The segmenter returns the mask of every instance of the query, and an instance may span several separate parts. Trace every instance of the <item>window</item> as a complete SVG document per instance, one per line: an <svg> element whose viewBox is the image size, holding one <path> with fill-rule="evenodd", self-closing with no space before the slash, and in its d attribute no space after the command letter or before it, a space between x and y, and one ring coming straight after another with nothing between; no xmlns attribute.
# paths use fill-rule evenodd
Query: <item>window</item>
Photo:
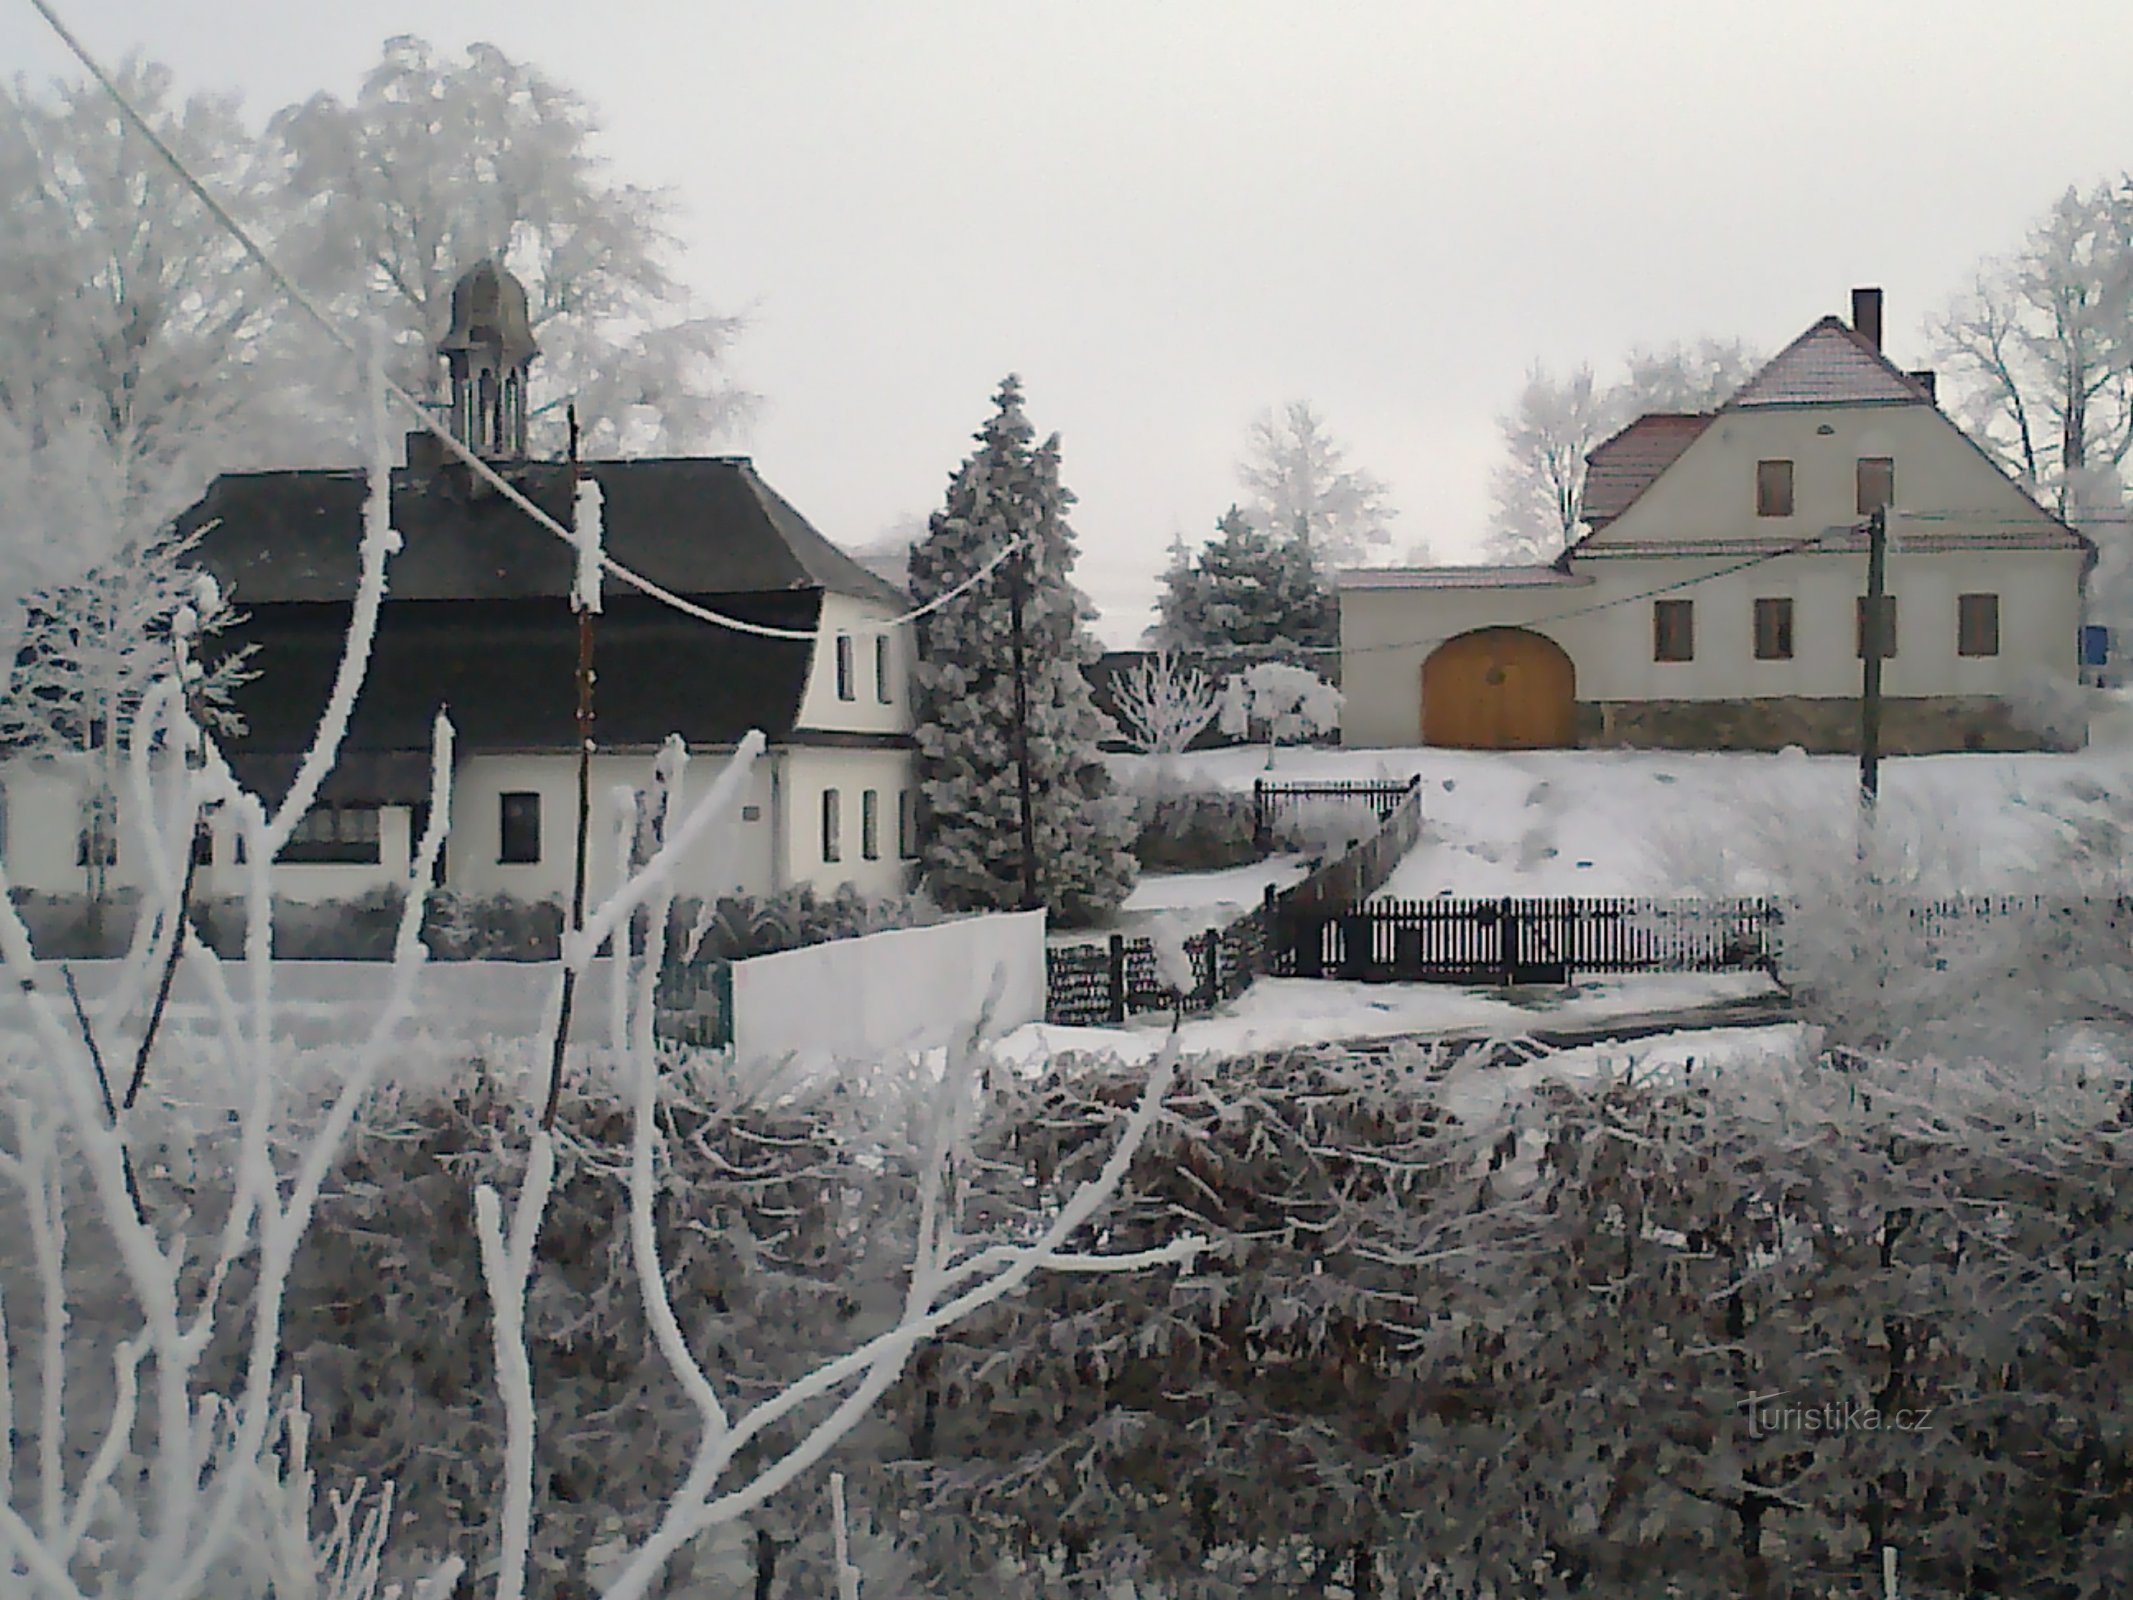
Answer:
<svg viewBox="0 0 2133 1600"><path fill-rule="evenodd" d="M1753 609L1755 659L1761 660L1791 660L1794 656L1793 627L1794 602L1790 597L1756 598Z"/></svg>
<svg viewBox="0 0 2133 1600"><path fill-rule="evenodd" d="M1660 662L1688 662L1694 657L1693 600L1657 600L1653 608L1654 638L1654 660Z"/></svg>
<svg viewBox="0 0 2133 1600"><path fill-rule="evenodd" d="M1894 502L1894 472L1892 458L1861 458L1857 464L1857 509L1861 516L1889 508Z"/></svg>
<svg viewBox="0 0 2133 1600"><path fill-rule="evenodd" d="M1895 595L1884 595L1882 601L1881 658L1893 658L1897 653L1897 609ZM1857 601L1857 654L1860 659L1865 659L1868 615L1868 597L1860 596Z"/></svg>
<svg viewBox="0 0 2133 1600"><path fill-rule="evenodd" d="M880 859L879 842L879 796L876 790L868 789L862 792L861 843L862 857L867 860L876 860Z"/></svg>
<svg viewBox="0 0 2133 1600"><path fill-rule="evenodd" d="M503 792L499 797L499 862L507 864L532 864L541 861L541 796L535 792Z"/></svg>
<svg viewBox="0 0 2133 1600"><path fill-rule="evenodd" d="M205 867L213 865L213 854L214 838L212 825L203 818L196 825L191 851L191 865Z"/></svg>
<svg viewBox="0 0 2133 1600"><path fill-rule="evenodd" d="M1991 657L1999 654L1999 619L1998 596L1989 592L1958 595L1958 655L1968 657Z"/></svg>
<svg viewBox="0 0 2133 1600"><path fill-rule="evenodd" d="M898 855L900 859L909 859L915 854L914 837L913 794L908 790L900 790L898 794L898 812L897 821Z"/></svg>
<svg viewBox="0 0 2133 1600"><path fill-rule="evenodd" d="M825 864L841 861L841 799L839 790L827 789L822 792L821 811L821 855Z"/></svg>
<svg viewBox="0 0 2133 1600"><path fill-rule="evenodd" d="M1793 462L1789 460L1762 460L1757 464L1757 514L1761 517L1788 517L1794 514Z"/></svg>
<svg viewBox="0 0 2133 1600"><path fill-rule="evenodd" d="M856 700L854 643L851 635L839 633L835 639L837 699L844 701Z"/></svg>
<svg viewBox="0 0 2133 1600"><path fill-rule="evenodd" d="M878 703L885 705L893 703L890 668L890 643L888 634L876 634L874 645L874 669Z"/></svg>
<svg viewBox="0 0 2133 1600"><path fill-rule="evenodd" d="M741 820L745 822L761 820L762 812L761 806L757 804L744 804L741 809Z"/></svg>
<svg viewBox="0 0 2133 1600"><path fill-rule="evenodd" d="M328 803L314 806L298 823L277 859L285 863L328 864L374 864L380 861L380 812L378 806Z"/></svg>

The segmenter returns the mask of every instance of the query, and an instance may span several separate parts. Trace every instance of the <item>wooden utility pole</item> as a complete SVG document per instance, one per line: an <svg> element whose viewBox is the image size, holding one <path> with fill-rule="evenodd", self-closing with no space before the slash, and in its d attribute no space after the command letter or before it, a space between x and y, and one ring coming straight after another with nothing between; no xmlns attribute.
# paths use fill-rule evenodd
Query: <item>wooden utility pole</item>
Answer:
<svg viewBox="0 0 2133 1600"><path fill-rule="evenodd" d="M1863 804L1871 811L1878 799L1878 774L1882 713L1882 660L1887 647L1886 584L1886 509L1878 506L1871 513L1866 526L1869 543L1866 594L1861 622L1862 642L1862 693L1860 711L1860 782Z"/></svg>
<svg viewBox="0 0 2133 1600"><path fill-rule="evenodd" d="M1029 707L1025 649L1024 621L1027 545L1010 560L1009 583L1014 710L1014 738L1019 800L1023 889L1021 910L1034 910L1042 904L1038 883L1034 828L1032 775L1029 748Z"/></svg>
<svg viewBox="0 0 2133 1600"><path fill-rule="evenodd" d="M581 596L575 596L577 640L575 728L578 746L574 868L569 927L574 934L583 930L587 883L590 807L590 764L594 747L593 734L594 637L592 611ZM564 1059L574 1006L575 970L565 962L557 1026L552 1049L548 1090L541 1123L544 1130L552 1129L557 1112ZM570 475L574 511L576 487L582 477L579 449L579 427L574 404L567 409Z"/></svg>

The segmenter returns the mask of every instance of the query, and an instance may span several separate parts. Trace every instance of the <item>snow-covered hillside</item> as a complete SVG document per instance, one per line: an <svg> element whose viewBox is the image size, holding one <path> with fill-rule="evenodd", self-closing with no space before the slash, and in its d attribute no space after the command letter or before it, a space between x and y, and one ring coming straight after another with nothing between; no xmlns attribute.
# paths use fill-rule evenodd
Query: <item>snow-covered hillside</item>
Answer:
<svg viewBox="0 0 2133 1600"><path fill-rule="evenodd" d="M1770 886L1763 857L1816 838L1816 818L1840 826L1858 777L1853 758L1778 754L1665 753L1621 751L1285 750L1268 773L1264 747L1241 747L1167 758L1193 781L1246 790L1255 780L1296 781L1423 777L1427 818L1422 839L1384 890L1388 897L1609 895L1654 896L1708 889L1753 893ZM1885 816L1930 837L1920 879L1940 892L2001 893L2027 890L2033 866L2063 832L2054 815L2098 789L2133 786L2133 754L2116 747L2071 755L1959 754L1886 760L1881 777ZM1795 825L1806 841L1772 837ZM1143 758L1118 757L1124 769Z"/></svg>

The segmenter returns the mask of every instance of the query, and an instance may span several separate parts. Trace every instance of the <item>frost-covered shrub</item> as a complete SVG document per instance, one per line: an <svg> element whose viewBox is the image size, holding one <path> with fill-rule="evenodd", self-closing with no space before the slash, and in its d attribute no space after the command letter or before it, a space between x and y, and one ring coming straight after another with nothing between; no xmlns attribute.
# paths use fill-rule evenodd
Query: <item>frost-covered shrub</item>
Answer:
<svg viewBox="0 0 2133 1600"><path fill-rule="evenodd" d="M1003 1543L1028 1559L1064 1546L1081 1572L1133 1569L1181 1594L1237 1596L1279 1584L1385 1593L1388 1575L1438 1574L1447 1595L1666 1594L1687 1600L1864 1592L1885 1545L1900 1551L1906 1593L2114 1595L2133 1540L2133 1483L2121 1443L2133 1416L2133 1216L2119 1194L2133 1119L2124 1066L2062 1059L2045 1070L1837 1062L1783 1051L1703 1070L1581 1081L1550 1066L1406 1056L1368 1064L1302 1056L1227 1063L1206 1090L1178 1089L1164 1139L1144 1150L1133 1204L1109 1224L1119 1248L1182 1216L1218 1242L1194 1278L1121 1296L1059 1279L947 1342L913 1398L934 1421L924 1461L888 1475L904 1507L931 1518L932 1550ZM1067 1108L1108 1093L1093 1085L1051 1085L1012 1135L1016 1158L1037 1171L1078 1141Z"/></svg>
<svg viewBox="0 0 2133 1600"><path fill-rule="evenodd" d="M894 929L929 926L947 915L922 892L908 895L869 895L845 883L825 897L811 885L794 886L770 896L730 895L708 903L698 899L677 899L670 915L669 950L677 958L701 932L695 965L749 958Z"/></svg>
<svg viewBox="0 0 2133 1600"><path fill-rule="evenodd" d="M1143 871L1209 871L1246 864L1259 857L1252 797L1239 791L1150 785L1135 793L1136 825L1133 851Z"/></svg>
<svg viewBox="0 0 2133 1600"><path fill-rule="evenodd" d="M563 905L557 900L525 900L505 894L473 896L450 890L434 890L427 906L421 938L434 958L449 960L539 961L557 959L565 916Z"/></svg>
<svg viewBox="0 0 2133 1600"><path fill-rule="evenodd" d="M83 894L53 895L12 888L9 898L28 929L40 959L69 960L111 959L123 954L131 937L140 902L138 891L127 889L109 890L100 903Z"/></svg>

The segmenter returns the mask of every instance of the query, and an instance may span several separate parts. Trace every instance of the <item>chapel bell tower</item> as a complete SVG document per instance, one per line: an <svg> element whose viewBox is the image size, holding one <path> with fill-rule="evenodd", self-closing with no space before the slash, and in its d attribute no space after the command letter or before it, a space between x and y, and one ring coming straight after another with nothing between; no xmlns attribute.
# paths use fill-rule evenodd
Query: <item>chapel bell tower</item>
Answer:
<svg viewBox="0 0 2133 1600"><path fill-rule="evenodd" d="M484 460L521 459L526 455L528 411L528 366L538 351L531 332L526 290L517 278L492 259L481 261L458 280L451 295L451 327L437 347L448 366L451 388L449 426L454 437Z"/></svg>

